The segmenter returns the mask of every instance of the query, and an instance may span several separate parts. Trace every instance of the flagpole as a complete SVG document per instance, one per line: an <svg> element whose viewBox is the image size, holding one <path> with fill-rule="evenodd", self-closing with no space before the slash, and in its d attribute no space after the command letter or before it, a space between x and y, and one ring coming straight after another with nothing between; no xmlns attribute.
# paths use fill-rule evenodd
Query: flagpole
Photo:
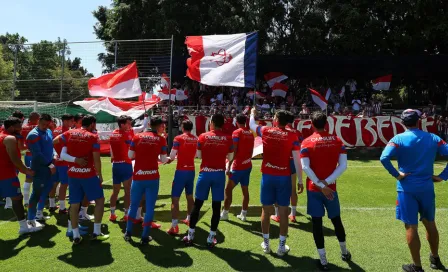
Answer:
<svg viewBox="0 0 448 272"><path fill-rule="evenodd" d="M173 118L172 114L171 95L172 75L172 68L173 48L173 36L172 34L171 41L171 48L170 63L170 67L169 86L169 103L168 122L168 149L171 150L172 144L173 135L172 134L173 130L172 129L173 122L172 118Z"/></svg>
<svg viewBox="0 0 448 272"><path fill-rule="evenodd" d="M258 68L258 41L259 37L257 37L256 48L256 52L257 56L255 62L255 67L254 90L253 102L253 106L256 110L256 84ZM255 31L257 34L258 35L258 31Z"/></svg>

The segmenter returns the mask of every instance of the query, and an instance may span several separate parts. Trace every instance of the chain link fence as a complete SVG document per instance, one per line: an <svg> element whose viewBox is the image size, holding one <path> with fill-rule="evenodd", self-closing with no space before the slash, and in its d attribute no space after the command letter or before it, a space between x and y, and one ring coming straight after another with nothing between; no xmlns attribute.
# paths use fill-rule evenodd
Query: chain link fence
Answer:
<svg viewBox="0 0 448 272"><path fill-rule="evenodd" d="M172 39L160 39L158 40L129 40L115 41L73 42L62 41L52 42L44 41L32 44L2 44L3 58L11 69L9 76L0 79L0 101L34 101L50 103L70 102L76 100L81 100L89 96L87 83L89 78L99 76L104 73L110 72L136 61L139 73L140 80L143 91L148 91L159 82L162 74L171 75L171 53Z"/></svg>

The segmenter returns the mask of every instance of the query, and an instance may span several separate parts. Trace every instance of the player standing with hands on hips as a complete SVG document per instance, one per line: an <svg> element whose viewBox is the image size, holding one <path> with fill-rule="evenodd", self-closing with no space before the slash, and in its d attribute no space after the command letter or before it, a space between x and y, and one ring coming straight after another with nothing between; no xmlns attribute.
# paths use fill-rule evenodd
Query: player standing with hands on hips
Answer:
<svg viewBox="0 0 448 272"><path fill-rule="evenodd" d="M420 213L420 219L426 228L427 236L431 251L430 258L431 268L436 269L444 270L445 268L441 262L438 252L439 248L439 236L435 221L435 194L433 181L438 182L448 179L448 167L438 176L433 176L433 166L437 153L444 156L448 156L448 145L439 136L420 130L418 125L421 114L418 110L408 109L401 114L402 123L406 126L407 130L403 133L397 135L391 139L381 155L381 162L386 169L397 181L397 196L396 218L405 224L407 241L412 257L414 263L401 266L404 271L424 271L421 264L420 251L421 245L418 233L418 216ZM391 162L391 157L396 157L398 162L399 170L395 169Z"/></svg>

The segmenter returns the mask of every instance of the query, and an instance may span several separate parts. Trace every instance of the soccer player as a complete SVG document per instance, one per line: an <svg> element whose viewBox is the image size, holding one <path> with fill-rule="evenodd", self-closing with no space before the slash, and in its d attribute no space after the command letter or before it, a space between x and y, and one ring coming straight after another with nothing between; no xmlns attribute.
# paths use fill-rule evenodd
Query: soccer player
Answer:
<svg viewBox="0 0 448 272"><path fill-rule="evenodd" d="M221 203L224 199L224 195L226 164L226 159L232 161L234 156L233 149L232 137L221 131L224 124L224 116L221 114L214 114L211 118L211 124L210 122L211 131L204 133L199 136L198 142L197 157L202 159L199 176L197 181L195 195L195 200L190 220L190 227L187 235L183 239L184 243L188 246L193 244L195 228L199 218L200 209L203 205L204 201L208 199L209 191L212 190L212 206L213 214L211 220L211 228L210 233L207 239L207 245L212 248L217 244L216 233L219 223L220 217Z"/></svg>
<svg viewBox="0 0 448 272"><path fill-rule="evenodd" d="M291 180L290 157L292 153L296 169L299 169L299 145L297 135L285 128L289 119L289 112L281 110L276 113L273 121L274 127L258 126L255 121L256 110L252 109L250 120L250 128L254 131L262 138L263 146L263 152L261 190L261 199L262 207L261 224L263 236L262 248L265 253L270 253L269 229L270 227L270 216L273 212L273 205L276 203L279 209L280 223L280 240L277 252L277 256L283 256L289 252L290 248L286 244L286 239L288 232L288 208L292 191ZM298 188L304 188L300 180L299 180Z"/></svg>
<svg viewBox="0 0 448 272"><path fill-rule="evenodd" d="M178 221L179 205L179 199L184 189L185 189L185 193L187 202L187 218L181 222L189 225L191 211L192 211L194 202L193 195L195 172L195 164L194 160L196 155L198 138L191 134L193 127L193 123L189 120L184 120L181 125L182 134L174 138L173 143L173 147L170 154L170 159L167 163L171 163L177 155L178 161L171 191L172 201L171 209L172 217L172 221L171 228L166 232L169 234L174 235L179 233Z"/></svg>
<svg viewBox="0 0 448 272"><path fill-rule="evenodd" d="M22 149L26 149L26 152L24 158L25 165L28 167L31 167L31 159L32 159L30 150L28 148L26 143L26 139L31 130L35 128L38 124L40 116L39 113L35 112L31 112L29 116L27 124L23 125L22 128L21 136L23 137L23 147L20 148ZM23 197L25 206L28 206L29 202L31 187L33 181L33 177L29 176L27 176L24 184L23 193Z"/></svg>
<svg viewBox="0 0 448 272"><path fill-rule="evenodd" d="M433 181L437 182L448 179L448 167L438 176L433 176L433 166L437 153L444 156L448 155L448 145L438 136L418 129L418 124L420 117L420 112L416 110L408 109L401 114L402 123L406 126L407 130L403 133L397 135L391 139L381 155L380 161L386 169L397 181L397 195L396 218L404 223L406 231L407 242L414 263L402 266L404 271L423 271L420 256L420 251L421 245L418 232L418 223L419 217L426 229L427 239L429 243L431 252L429 257L430 261L430 265L432 269L446 270L439 258L439 236L435 221L435 194ZM398 162L399 170L395 169L391 162L391 157L396 157Z"/></svg>
<svg viewBox="0 0 448 272"><path fill-rule="evenodd" d="M82 234L78 224L78 214L80 205L85 195L88 201L95 200L95 216L94 229L91 240L103 241L108 239L110 235L101 234L101 223L104 212L104 193L102 187L103 178L102 174L100 152L99 138L97 134L92 133L96 128L96 118L91 115L86 115L82 120L82 128L69 130L63 133L58 139L64 145L61 151L61 158L69 163L69 168L68 172L70 196L69 221L67 235L73 237L73 244L79 244L82 240Z"/></svg>
<svg viewBox="0 0 448 272"><path fill-rule="evenodd" d="M336 191L336 179L347 169L347 156L345 147L342 142L337 136L333 136L324 130L327 123L327 116L321 112L314 112L311 118L315 133L303 141L300 156L303 170L307 175L307 212L312 218L314 239L320 259L318 263L319 268L324 271L328 270L328 263L324 244L323 223L322 218L325 214L326 209L329 218L334 226L336 235L340 245L342 261L351 261L351 255L346 246L346 236L340 215L340 206L337 192Z"/></svg>
<svg viewBox="0 0 448 272"><path fill-rule="evenodd" d="M145 194L146 204L146 213L144 219L142 237L140 243L144 245L148 244L152 239L149 235L154 214L155 205L158 195L160 175L158 169L158 162L159 158L164 163L168 162L167 153L167 140L159 135L166 127L164 122L160 116L153 116L150 123L151 129L146 132L140 133L134 136L128 154L130 159L135 159L135 163L131 188L131 202L130 209L128 213L128 217L127 226L124 238L127 242L131 240L133 225L138 222L136 218L138 208L142 199Z"/></svg>
<svg viewBox="0 0 448 272"><path fill-rule="evenodd" d="M9 117L4 123L4 131L0 135L0 197L7 197L12 199L12 208L19 222L19 233L20 235L31 232L35 232L41 230L42 226L37 224L33 225L27 223L24 210L24 207L22 203L22 196L20 188L20 182L18 178L16 169L23 173L27 174L29 176L34 176L34 172L23 164L20 158L20 150L18 149L16 136L20 134L22 127L22 121L15 117Z"/></svg>
<svg viewBox="0 0 448 272"><path fill-rule="evenodd" d="M57 144L54 143L55 154L56 176L57 178L53 188L50 194L49 202L50 206L50 211L56 211L58 208L55 203L55 193L57 188L57 184L60 183L58 195L59 203L59 214L67 214L68 212L66 205L66 194L68 186L68 163L60 158L63 145L59 141ZM70 114L64 114L61 118L62 122L62 126L57 126L53 132L53 137L55 141L58 136L62 134L71 129L74 124L74 116Z"/></svg>
<svg viewBox="0 0 448 272"><path fill-rule="evenodd" d="M291 213L288 217L292 223L298 222L296 220L297 205L298 199L298 194L300 194L304 191L299 190L296 194L297 189L296 184L297 177L301 183L302 181L302 171L300 162L299 164L299 169L297 172L295 167L293 158L291 155L290 159L291 177L292 186L291 203ZM289 113L289 120L287 126L286 124L286 129L296 134L298 138L300 145L303 140L302 134L297 130L293 128L293 125L295 117L292 113ZM275 209L275 214L271 216L271 219L276 222L280 222L280 219L278 215L278 207L276 204Z"/></svg>
<svg viewBox="0 0 448 272"><path fill-rule="evenodd" d="M123 114L118 119L117 123L119 128L113 131L110 137L110 148L112 165L113 181L113 192L110 198L110 210L111 212L109 220L115 222L117 218L115 212L118 195L121 189L121 182L123 185L125 194L124 197L124 207L125 213L124 221L126 221L127 213L130 203L130 190L133 172L132 161L128 155L130 144L134 136L135 129L140 130L140 128L132 128L132 118ZM147 116L145 116L143 127L147 127Z"/></svg>
<svg viewBox="0 0 448 272"><path fill-rule="evenodd" d="M51 190L53 184L52 175L56 173L56 169L53 163L53 138L51 130L48 128L52 120L51 116L48 114L42 114L39 119L38 125L30 131L26 139L27 146L31 152L32 157L31 162L31 168L35 173L33 180L33 191L30 197L28 213L28 218L34 226L36 225L35 220L47 220L50 218L43 215L43 209L44 203L43 203Z"/></svg>
<svg viewBox="0 0 448 272"><path fill-rule="evenodd" d="M226 186L225 193L224 208L221 214L221 220L228 220L228 214L232 201L232 193L234 188L240 183L243 195L242 208L241 213L236 217L242 221L246 221L247 212L249 203L249 193L248 189L252 167L252 163L251 161L254 145L254 136L252 132L246 125L247 117L240 113L236 118L238 129L233 132L232 135L234 150L234 159L228 162L227 167L228 182Z"/></svg>

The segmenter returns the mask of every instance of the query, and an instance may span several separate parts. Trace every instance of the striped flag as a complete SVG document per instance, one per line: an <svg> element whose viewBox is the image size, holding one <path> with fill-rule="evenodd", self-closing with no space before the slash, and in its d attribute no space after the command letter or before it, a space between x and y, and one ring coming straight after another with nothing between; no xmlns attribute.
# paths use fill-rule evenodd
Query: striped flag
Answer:
<svg viewBox="0 0 448 272"><path fill-rule="evenodd" d="M285 98L288 90L288 86L284 84L278 82L274 84L272 88L272 96L280 96L284 98Z"/></svg>
<svg viewBox="0 0 448 272"><path fill-rule="evenodd" d="M392 78L392 75L385 75L387 76L380 77L372 81L374 91L375 90L389 90Z"/></svg>
<svg viewBox="0 0 448 272"><path fill-rule="evenodd" d="M312 100L323 110L325 110L327 107L328 101L318 92L312 89L308 89L311 91Z"/></svg>
<svg viewBox="0 0 448 272"><path fill-rule="evenodd" d="M270 88L271 88L275 85L274 84L282 81L288 78L287 76L280 72L271 72L264 75L264 78Z"/></svg>

